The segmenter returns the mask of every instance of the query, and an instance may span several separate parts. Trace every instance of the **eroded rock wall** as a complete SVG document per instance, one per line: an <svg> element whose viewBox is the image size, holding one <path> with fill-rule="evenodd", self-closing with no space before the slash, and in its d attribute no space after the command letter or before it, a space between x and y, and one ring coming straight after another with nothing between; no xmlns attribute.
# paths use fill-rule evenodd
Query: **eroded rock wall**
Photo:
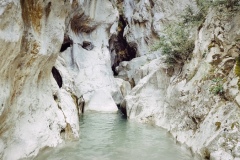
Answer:
<svg viewBox="0 0 240 160"><path fill-rule="evenodd" d="M123 9L125 19L128 24L124 30L124 34L129 44L135 47L137 51L137 55L140 56L149 54L149 50L151 49L151 45L158 39L159 33L160 35L162 30L164 25L171 21L179 19L180 15L188 5L195 7L195 2L191 0L185 0L181 1L175 0L168 1L150 0L124 0Z"/></svg>
<svg viewBox="0 0 240 160"><path fill-rule="evenodd" d="M71 1L59 1L55 0L51 1L31 0L15 0L11 1L0 1L0 40L1 46L0 53L1 59L0 66L0 84L1 92L0 101L1 105L0 110L0 159L12 160L36 155L40 149L46 146L55 146L62 141L60 134L61 130L65 129L67 125L66 120L62 111L54 101L51 84L52 75L51 70L58 55L59 49L62 43L65 29L65 19L71 6ZM78 138L78 131L74 136ZM69 113L74 114L69 111Z"/></svg>
<svg viewBox="0 0 240 160"><path fill-rule="evenodd" d="M119 16L117 8L108 0L104 0L100 1L96 0L92 1L88 0L75 2L75 8L68 18L69 20L69 24L66 31L65 36L72 41L70 46L60 54L55 65L55 66L61 73L63 80L63 86L62 88L73 94L78 100L81 96L85 101L84 110L94 110L108 112L118 112L117 104L120 104L123 98L120 89L115 81L111 67L111 57L109 49L109 40L112 35L116 34Z"/></svg>
<svg viewBox="0 0 240 160"><path fill-rule="evenodd" d="M10 160L34 156L38 153L39 150L47 146L52 147L60 143L65 139L77 139L79 136L79 124L78 116L85 110L94 110L108 112L117 112L117 106L122 100L127 91L129 91L129 83L121 80L116 80L113 76L113 72L111 68L111 58L109 48L109 40L111 36L117 33L119 14L114 2L106 0L101 1L97 0L49 1L35 0L37 1L14 0L16 1L0 1L0 14L1 28L0 32L1 50L0 54L2 59L0 72L1 76L0 82L2 94L0 98L1 107L0 108L0 158ZM128 90L119 88L123 86L128 86Z"/></svg>
<svg viewBox="0 0 240 160"><path fill-rule="evenodd" d="M146 37L153 37L154 33L161 36L163 28L171 21L176 21L184 11L187 4L192 4L192 8L196 9L196 4L185 1L131 1L125 0L126 6L125 15L129 24L125 31L125 35L129 42L133 42L137 43L139 53L140 57L136 58L129 62L121 62L118 68L118 76L126 80L134 80L135 86L122 103L122 107L126 109L128 118L137 120L142 122L155 124L166 129L181 143L185 144L190 147L193 152L198 154L199 158L216 159L239 159L239 140L240 136L239 131L239 115L240 111L239 106L239 75L238 71L239 65L239 22L239 11L230 11L232 8L220 7L214 7L209 9L204 21L191 35L195 37L195 47L192 57L181 67L177 66L170 68L165 64L160 52L151 52L150 48L152 43L147 44ZM150 23L153 26L149 27Z"/></svg>
<svg viewBox="0 0 240 160"><path fill-rule="evenodd" d="M240 157L239 142L239 88L239 26L239 12L231 13L228 8L210 9L203 23L196 29L191 30L191 38L195 39L195 47L192 57L182 66L169 67L165 63L160 51L151 51L152 44L162 36L163 28L173 21L178 21L189 4L197 12L197 6L194 0L173 0L169 1L149 0L126 0L122 1L114 0L72 0L67 1L27 0L11 0L9 1L0 1L0 55L2 60L0 64L0 86L1 90L0 103L0 159L11 160L34 156L43 148L48 146L53 147L60 143L65 139L75 139L79 137L78 115L85 110L94 110L108 112L117 112L117 105L121 103L122 111L127 113L128 118L155 124L168 130L178 141L187 145L202 158L221 159L236 159ZM112 66L116 66L122 60L127 60L134 59L128 62L121 62L114 72L119 75L117 79L113 77ZM212 90L220 87L221 93Z"/></svg>

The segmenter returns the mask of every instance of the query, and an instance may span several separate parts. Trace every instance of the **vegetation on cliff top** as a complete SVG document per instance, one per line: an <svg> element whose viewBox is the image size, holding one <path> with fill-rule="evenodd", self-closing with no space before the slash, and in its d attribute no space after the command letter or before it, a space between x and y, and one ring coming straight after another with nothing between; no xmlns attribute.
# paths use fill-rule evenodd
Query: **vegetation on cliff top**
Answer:
<svg viewBox="0 0 240 160"><path fill-rule="evenodd" d="M198 9L196 12L189 4L189 7L188 5L181 16L180 15L181 20L180 22L168 24L163 31L163 36L160 37L158 42L152 47L152 51L155 51L160 50L163 56L164 54L165 58L165 62L169 65L181 64L182 66L186 61L187 59L191 58L192 53L194 48L194 40L190 38L190 36L189 32L192 28L201 26L204 21L208 11L211 7L225 8L229 10L230 12L228 13L236 13L234 12L240 10L240 0L213 0L215 1L207 0L196 0L196 3L198 7Z"/></svg>
<svg viewBox="0 0 240 160"><path fill-rule="evenodd" d="M196 0L196 2L201 11L206 13L209 8L212 7L224 7L230 10L231 11L235 11L240 10L240 0Z"/></svg>

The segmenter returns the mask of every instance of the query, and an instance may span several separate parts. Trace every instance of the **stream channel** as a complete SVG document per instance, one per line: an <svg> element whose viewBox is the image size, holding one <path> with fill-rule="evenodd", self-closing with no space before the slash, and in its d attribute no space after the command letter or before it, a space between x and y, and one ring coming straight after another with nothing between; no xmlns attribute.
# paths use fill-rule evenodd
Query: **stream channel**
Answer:
<svg viewBox="0 0 240 160"><path fill-rule="evenodd" d="M193 156L191 154L189 150L184 147L177 144L171 136L164 130L156 126L138 123L133 121L129 121L120 114L109 114L90 112L86 112L80 118L80 141L66 142L55 148L50 148L46 149L39 154L34 160L193 160Z"/></svg>

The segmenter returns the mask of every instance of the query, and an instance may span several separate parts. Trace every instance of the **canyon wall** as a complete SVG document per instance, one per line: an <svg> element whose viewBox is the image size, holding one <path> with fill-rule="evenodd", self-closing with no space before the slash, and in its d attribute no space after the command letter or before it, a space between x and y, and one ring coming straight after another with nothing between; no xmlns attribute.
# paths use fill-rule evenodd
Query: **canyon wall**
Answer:
<svg viewBox="0 0 240 160"><path fill-rule="evenodd" d="M0 159L9 160L19 159L29 157L34 157L42 149L49 147L54 147L65 140L74 140L79 138L79 120L78 116L85 110L94 110L108 112L118 112L117 104L120 104L123 98L120 88L123 82L121 81L116 82L111 67L111 57L109 51L109 40L112 34L116 34L118 23L118 12L112 3L107 0L84 1L80 0L64 0L60 1L54 0L12 0L10 1L0 1L0 40L1 46L0 55L2 59L0 63L0 86L1 90L0 103Z"/></svg>
<svg viewBox="0 0 240 160"><path fill-rule="evenodd" d="M11 1L0 1L1 13L0 17L1 25L0 37L1 49L0 54L2 59L0 72L1 76L0 80L1 94L0 100L1 104L0 121L1 119L0 130L0 159L7 159L11 160L36 155L40 148L47 146L55 146L63 140L60 136L60 132L66 128L67 124L63 112L58 107L53 98L51 86L51 69L58 55L59 49L62 43L65 27L65 19L68 15L68 11L71 6L70 1L49 1L13 0ZM75 137L78 137L78 133L76 133ZM69 113L74 115L76 113Z"/></svg>
<svg viewBox="0 0 240 160"><path fill-rule="evenodd" d="M74 9L68 18L70 21L65 34L65 44L70 43L68 48L65 48L60 54L55 65L56 69L58 69L63 80L63 84L62 88L73 94L78 100L81 96L85 101L84 110L94 110L108 112L116 112L118 109L116 104L120 104L123 98L119 88L113 76L113 72L111 68L111 58L109 48L109 40L112 35L116 33L119 15L118 14L117 8L114 8L113 4L106 0L101 1L90 1L76 2Z"/></svg>
<svg viewBox="0 0 240 160"><path fill-rule="evenodd" d="M0 103L0 159L12 160L37 156L39 150L49 147L54 147L66 140L74 140L79 138L79 115L88 110L116 113L119 106L129 119L157 125L169 131L177 141L188 146L199 159L240 159L239 128L240 106L239 80L240 24L240 12L234 8L240 6L239 2L232 6L229 0L228 5L210 6L201 20L196 26L186 22L185 27L189 34L188 38L194 40L194 46L190 56L183 61L175 59L177 63L169 65L166 61L166 57L161 49L153 50L153 46L167 34L163 32L168 27L170 28L184 19L182 15L188 10L193 16L202 11L199 5L199 1L189 0L172 0L168 1L152 0L63 0L59 1L55 0L1 0L0 5L0 55L2 59L0 63L0 86L1 90Z"/></svg>
<svg viewBox="0 0 240 160"><path fill-rule="evenodd" d="M239 141L240 136L239 131L240 112L239 105L239 61L240 45L239 40L240 14L239 10L233 10L234 7L240 7L237 3L233 7L220 5L214 6L209 8L203 21L196 28L187 26L190 30L190 35L195 41L195 46L191 57L186 60L183 65L178 63L169 66L161 54L161 50L155 51L151 51L151 46L155 46L150 40L154 38L156 34L161 38L164 34L164 28L173 22L180 21L187 7L191 7L193 14L198 12L197 4L193 1L191 3L187 1L146 1L144 0L136 2L125 0L126 4L132 3L125 10L125 15L129 25L125 32L125 36L129 42L136 42L140 57L136 58L129 62L121 62L118 68L119 77L127 80L132 79L136 85L122 103L122 108L126 110L128 118L142 122L155 124L168 130L181 144L186 144L195 153L198 158L215 159L236 159L240 158Z"/></svg>

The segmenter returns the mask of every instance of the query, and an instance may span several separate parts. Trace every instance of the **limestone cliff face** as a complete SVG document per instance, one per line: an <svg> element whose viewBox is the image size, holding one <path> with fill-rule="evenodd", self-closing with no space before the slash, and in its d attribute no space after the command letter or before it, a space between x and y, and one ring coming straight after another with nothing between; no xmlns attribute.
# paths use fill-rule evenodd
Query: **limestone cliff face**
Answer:
<svg viewBox="0 0 240 160"><path fill-rule="evenodd" d="M98 1L92 1L80 1L75 3L75 7L71 14L68 16L69 22L65 35L71 42L70 46L60 53L55 66L59 70L63 80L63 84L62 88L70 92L78 99L82 96L85 102L84 110L94 110L110 112L116 112L118 109L116 104L119 104L123 98L121 94L120 90L115 81L111 67L111 58L109 48L109 40L112 35L116 33L117 26L119 17L117 8L114 8L113 4L108 0Z"/></svg>
<svg viewBox="0 0 240 160"><path fill-rule="evenodd" d="M124 35L129 43L133 46L137 48L137 52L138 56L149 54L150 47L158 38L160 32L165 24L166 24L170 21L178 19L180 14L185 9L187 5L194 6L196 2L189 0L180 1L176 0L172 0L167 2L163 1L155 0L139 0L141 1L124 0L124 15L128 25L126 27L124 30Z"/></svg>
<svg viewBox="0 0 240 160"><path fill-rule="evenodd" d="M197 11L196 4L185 1L171 1L166 2L160 1L141 1L135 2L126 0L125 3L129 4L125 11L126 18L129 24L125 31L128 41L137 43L139 54L141 56L129 62L121 62L118 68L119 76L127 80L132 79L136 85L122 103L122 108L126 107L127 117L143 122L152 123L167 129L178 141L185 144L190 147L193 152L198 154L200 158L215 159L238 159L240 155L239 144L239 140L240 136L239 131L240 112L239 105L239 53L239 38L240 16L239 11L232 12L230 8L220 6L209 9L203 23L199 25L199 28L192 32L192 36L195 37L195 46L192 57L181 67L178 66L170 67L165 63L160 51L156 52L147 51L145 50L153 44L146 45L146 37L152 37L156 33L161 36L163 27L168 25L169 21L175 21L184 11L186 4L192 4L191 8Z"/></svg>
<svg viewBox="0 0 240 160"><path fill-rule="evenodd" d="M45 146L55 146L62 141L59 132L67 126L64 116L53 99L51 87L51 69L54 64L62 42L65 28L65 18L67 15L67 11L71 6L69 1L59 1L55 0L51 1L14 0L12 1L0 1L0 12L0 38L1 48L0 53L1 57L0 82L1 93L0 100L1 105L0 110L0 159L18 159L23 157L36 155L39 149Z"/></svg>
<svg viewBox="0 0 240 160"><path fill-rule="evenodd" d="M117 105L123 100L123 94L126 94L126 89L121 92L120 87L129 83L115 79L111 67L111 58L109 49L109 40L112 35L117 33L117 28L119 13L114 4L107 0L72 0L53 1L39 0L15 0L13 1L0 1L0 39L1 47L0 54L2 59L0 73L0 85L1 89L0 104L0 159L11 160L35 156L43 147L53 147L65 140L79 139L79 121L78 116L85 110L94 110L108 112L117 112Z"/></svg>
<svg viewBox="0 0 240 160"><path fill-rule="evenodd" d="M181 14L185 12L189 5L193 10L194 14L198 11L198 4L193 0L173 0L169 1L153 0L60 0L1 0L0 5L0 56L2 60L0 64L0 159L13 160L35 156L43 147L53 147L65 140L78 139L79 135L78 115L87 110L91 110L107 112L117 112L117 105L121 104L123 112L127 114L128 118L155 124L168 130L178 141L187 145L201 158L222 159L240 159L239 137L240 105L239 80L240 20L239 11L231 12L232 6L210 8L201 24L189 29L191 39L195 40L195 46L191 57L182 63L170 67L165 62L161 51L151 51L152 45L164 35L163 30L169 23L181 20ZM118 77L114 79L113 70ZM132 60L120 62L124 60Z"/></svg>

